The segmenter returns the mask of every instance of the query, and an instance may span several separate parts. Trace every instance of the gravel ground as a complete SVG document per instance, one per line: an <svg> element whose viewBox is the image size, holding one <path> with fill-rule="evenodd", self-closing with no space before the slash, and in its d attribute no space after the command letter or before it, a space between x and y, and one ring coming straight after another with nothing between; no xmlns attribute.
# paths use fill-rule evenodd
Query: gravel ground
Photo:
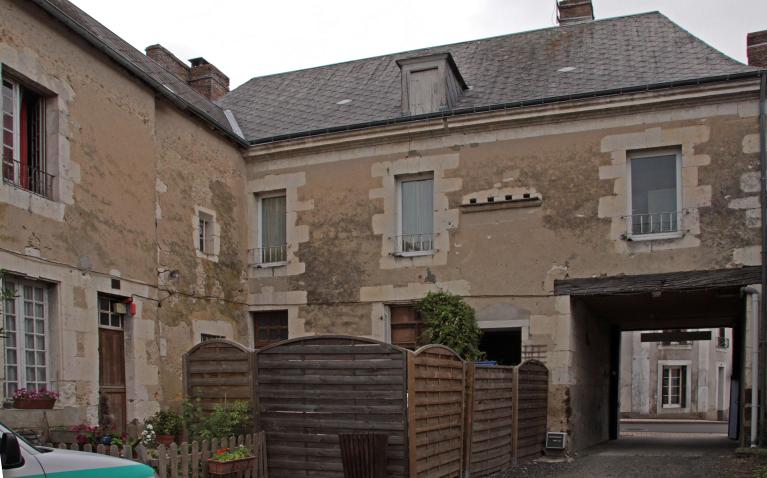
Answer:
<svg viewBox="0 0 767 478"><path fill-rule="evenodd" d="M636 434L623 436L620 440L595 447L577 456L570 462L554 462L547 458L530 463L521 464L511 470L507 477L549 478L547 477L570 478L596 477L603 478L631 478L638 477L667 478L696 477L751 478L756 476L757 471L765 462L756 457L737 457L734 452L735 443L722 436L687 434L680 435L670 434Z"/></svg>

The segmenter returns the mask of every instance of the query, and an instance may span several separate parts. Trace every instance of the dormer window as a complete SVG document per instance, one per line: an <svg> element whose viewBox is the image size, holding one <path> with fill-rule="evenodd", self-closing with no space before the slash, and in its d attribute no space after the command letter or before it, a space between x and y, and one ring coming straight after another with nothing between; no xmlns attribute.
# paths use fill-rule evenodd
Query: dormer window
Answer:
<svg viewBox="0 0 767 478"><path fill-rule="evenodd" d="M467 87L450 53L443 53L418 57L396 60L402 74L402 110L404 114L413 115L425 114L452 109L464 91Z"/></svg>

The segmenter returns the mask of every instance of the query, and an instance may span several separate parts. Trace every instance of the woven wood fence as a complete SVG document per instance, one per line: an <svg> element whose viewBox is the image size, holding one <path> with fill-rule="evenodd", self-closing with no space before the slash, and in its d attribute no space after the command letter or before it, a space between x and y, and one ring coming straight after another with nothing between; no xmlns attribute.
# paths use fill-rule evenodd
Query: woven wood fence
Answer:
<svg viewBox="0 0 767 478"><path fill-rule="evenodd" d="M513 398L515 367L505 366L478 366L468 363L466 378L466 420L464 440L464 452L465 468L471 477L489 476L503 471L509 468L513 462L512 451L514 404Z"/></svg>
<svg viewBox="0 0 767 478"><path fill-rule="evenodd" d="M250 403L255 395L255 387L253 370L255 357L253 351L241 345L231 341L220 339L215 339L202 342L191 349L184 356L183 362L184 368L184 386L187 398L199 399L203 411L210 411L217 404L222 404L235 401L245 401Z"/></svg>
<svg viewBox="0 0 767 478"><path fill-rule="evenodd" d="M186 396L202 399L209 407L230 400L250 401L254 411L255 429L266 433L269 474L274 478L319 476L343 478L343 469L338 435L344 433L377 432L389 435L386 455L387 477L428 477L489 476L507 469L517 459L528 459L542 452L545 438L548 401L548 370L540 361L527 361L517 367L479 366L465 362L447 347L436 345L426 346L414 352L373 340L344 336L317 336L289 340L255 351L224 340L216 340L200 344L185 355Z"/></svg>
<svg viewBox="0 0 767 478"><path fill-rule="evenodd" d="M110 446L100 445L94 447L89 444L82 446L75 444L46 444L50 447L88 452L125 458L151 466L156 470L160 478L208 478L207 461L217 449L242 445L248 448L256 458L248 469L236 474L236 478L268 478L265 437L264 432L242 436L188 443L184 442L179 445L174 443L167 447L160 444L156 450L148 450L143 445L133 448L129 446L119 447L115 445Z"/></svg>
<svg viewBox="0 0 767 478"><path fill-rule="evenodd" d="M316 476L344 478L338 434L370 431L388 434L387 477L407 477L406 419L406 350L394 346L366 339L343 337L309 337L287 341L260 350L257 355L257 375L259 423L267 435L270 477L274 478Z"/></svg>
<svg viewBox="0 0 767 478"><path fill-rule="evenodd" d="M543 451L547 426L548 398L548 370L542 362L535 360L528 360L516 367L516 378L515 387L517 391L514 395L515 404L514 408L517 412L513 429L515 434L513 454L516 459L524 459L540 455Z"/></svg>

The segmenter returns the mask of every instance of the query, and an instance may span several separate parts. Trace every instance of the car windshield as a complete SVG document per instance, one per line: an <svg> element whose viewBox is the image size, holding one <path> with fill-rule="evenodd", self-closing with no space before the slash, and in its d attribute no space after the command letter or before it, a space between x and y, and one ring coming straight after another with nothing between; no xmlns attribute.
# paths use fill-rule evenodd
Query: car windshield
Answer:
<svg viewBox="0 0 767 478"><path fill-rule="evenodd" d="M45 451L47 450L42 450L38 447L29 442L26 438L8 427L4 424L0 422L0 433L11 433L16 436L18 440L22 442L28 447L36 451Z"/></svg>

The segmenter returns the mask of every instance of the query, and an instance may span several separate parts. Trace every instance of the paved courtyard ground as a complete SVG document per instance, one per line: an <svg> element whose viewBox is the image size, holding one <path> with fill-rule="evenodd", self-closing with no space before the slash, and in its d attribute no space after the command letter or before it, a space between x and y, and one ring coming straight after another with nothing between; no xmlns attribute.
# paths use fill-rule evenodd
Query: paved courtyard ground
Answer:
<svg viewBox="0 0 767 478"><path fill-rule="evenodd" d="M757 457L735 457L736 442L719 433L634 431L622 433L621 439L593 447L576 456L571 463L552 463L541 460L516 467L509 476L542 478L546 477L569 478L597 477L604 478L625 478L642 477L663 478L698 477L753 478L761 464Z"/></svg>

